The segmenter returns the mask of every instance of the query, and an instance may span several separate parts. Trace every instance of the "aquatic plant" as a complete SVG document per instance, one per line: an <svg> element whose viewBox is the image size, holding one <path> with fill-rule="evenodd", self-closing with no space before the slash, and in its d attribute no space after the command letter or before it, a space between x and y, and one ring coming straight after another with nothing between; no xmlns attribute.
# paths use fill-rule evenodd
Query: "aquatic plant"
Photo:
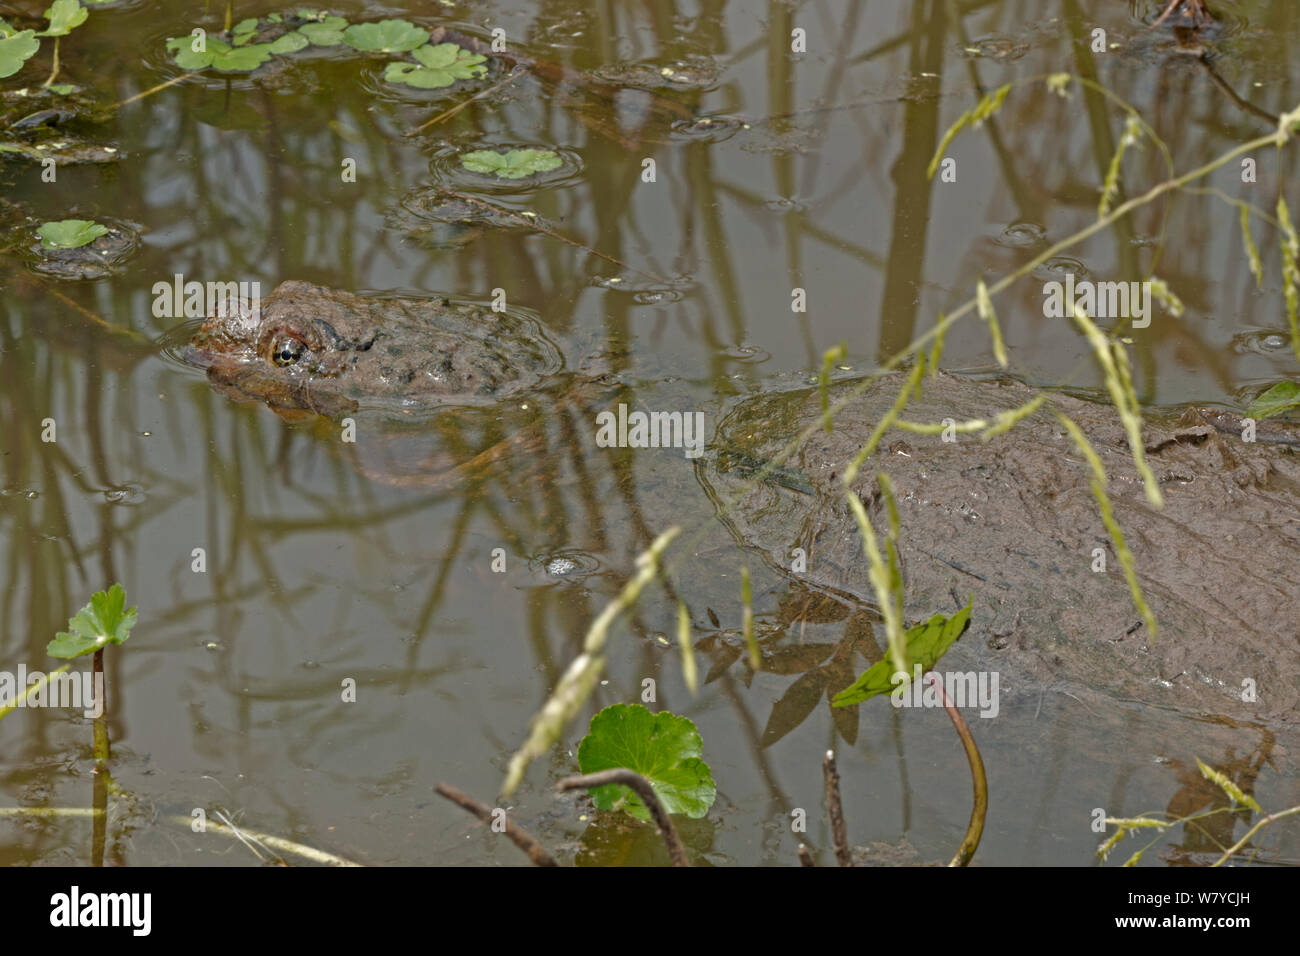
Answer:
<svg viewBox="0 0 1300 956"><path fill-rule="evenodd" d="M652 713L640 704L615 704L601 710L591 719L588 732L579 745L578 760L583 775L614 769L628 769L643 776L650 784L667 813L680 813L692 818L703 818L715 800L716 790L709 766L702 758L702 739L694 723L685 717L666 712ZM627 785L616 784L597 787L591 791L597 809L624 812L639 820L650 821L651 815L643 800Z"/></svg>
<svg viewBox="0 0 1300 956"><path fill-rule="evenodd" d="M555 151L535 148L524 148L500 153L493 150L479 150L462 155L461 163L469 171L511 180L524 178L528 176L557 169L562 165L562 159Z"/></svg>
<svg viewBox="0 0 1300 956"><path fill-rule="evenodd" d="M93 221L73 220L50 221L41 224L36 231L41 240L41 248L48 250L69 250L81 247L108 233L107 227Z"/></svg>
<svg viewBox="0 0 1300 956"><path fill-rule="evenodd" d="M408 85L423 89L436 89L450 86L459 80L477 78L486 72L485 56L468 51L454 43L442 43L434 45L427 44L410 52L419 65L406 62L392 62L387 65L384 77L386 81Z"/></svg>

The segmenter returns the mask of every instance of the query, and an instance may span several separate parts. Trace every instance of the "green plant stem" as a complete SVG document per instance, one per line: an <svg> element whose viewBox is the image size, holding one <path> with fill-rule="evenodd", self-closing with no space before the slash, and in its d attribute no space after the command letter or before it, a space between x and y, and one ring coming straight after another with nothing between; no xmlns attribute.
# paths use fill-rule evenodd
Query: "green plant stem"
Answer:
<svg viewBox="0 0 1300 956"><path fill-rule="evenodd" d="M939 692L944 706L958 734L966 753L971 770L973 787L973 808L966 833L955 855L949 863L949 867L964 867L969 863L980 843L988 806L987 778L980 753L968 726L960 713L946 693L939 675L931 671L926 678Z"/></svg>
<svg viewBox="0 0 1300 956"><path fill-rule="evenodd" d="M59 54L61 37L57 36L54 39L54 45L52 61L52 71L49 77L43 85L43 89L51 86L59 74L60 70Z"/></svg>
<svg viewBox="0 0 1300 956"><path fill-rule="evenodd" d="M1212 866L1217 867L1229 860L1235 853L1239 851L1254 834L1264 827L1280 819L1300 812L1300 805L1271 814L1263 818L1247 831L1240 840L1226 851Z"/></svg>

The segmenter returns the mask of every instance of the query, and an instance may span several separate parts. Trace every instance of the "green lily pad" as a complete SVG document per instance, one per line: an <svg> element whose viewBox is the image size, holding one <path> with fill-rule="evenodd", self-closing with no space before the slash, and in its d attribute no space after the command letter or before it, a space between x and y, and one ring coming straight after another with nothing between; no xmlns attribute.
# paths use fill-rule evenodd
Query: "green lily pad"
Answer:
<svg viewBox="0 0 1300 956"><path fill-rule="evenodd" d="M0 39L0 78L11 76L19 71L27 60L39 50L40 42L32 29L12 32Z"/></svg>
<svg viewBox="0 0 1300 956"><path fill-rule="evenodd" d="M234 47L218 39L210 37L206 39L206 50L199 52L194 51L191 36L176 38L169 38L166 44L167 48L174 51L176 64L187 71L197 71L209 67L226 72L248 72L256 69L270 59L274 52L271 44L261 43L240 47Z"/></svg>
<svg viewBox="0 0 1300 956"><path fill-rule="evenodd" d="M248 18L241 21L233 27L232 35L237 36L255 33L259 22L258 18Z"/></svg>
<svg viewBox="0 0 1300 956"><path fill-rule="evenodd" d="M344 43L344 32L348 27L348 21L342 17L332 16L326 16L318 22L312 22L306 23L299 27L297 32L307 38L313 46L335 46Z"/></svg>
<svg viewBox="0 0 1300 956"><path fill-rule="evenodd" d="M1257 397L1250 405L1246 413L1247 417L1263 419L1289 409L1300 407L1300 385L1292 381L1284 381L1276 384Z"/></svg>
<svg viewBox="0 0 1300 956"><path fill-rule="evenodd" d="M563 161L557 153L551 150L529 148L511 150L503 154L492 150L470 152L461 157L462 165L470 171L512 180L543 172L551 171L563 165Z"/></svg>
<svg viewBox="0 0 1300 956"><path fill-rule="evenodd" d="M36 230L41 239L41 247L48 250L75 249L88 244L109 231L106 227L92 221L78 220L64 220L44 223Z"/></svg>
<svg viewBox="0 0 1300 956"><path fill-rule="evenodd" d="M908 661L913 665L920 664L923 673L932 669L942 656L964 631L971 615L973 605L969 604L950 618L937 613L927 621L908 629L905 635ZM883 693L890 693L897 686L892 682L893 670L887 655L870 667L850 686L836 695L832 700L833 707L842 707L854 705Z"/></svg>
<svg viewBox="0 0 1300 956"><path fill-rule="evenodd" d="M715 800L716 788L708 765L702 758L702 742L695 724L687 718L667 712L653 714L643 706L618 704L603 709L592 718L588 733L579 744L578 759L582 773L588 774L610 769L626 768L646 777L667 812L697 818L705 816ZM649 810L630 788L621 784L592 789L591 794L595 805L602 810L621 810L640 820L649 821Z"/></svg>
<svg viewBox="0 0 1300 956"><path fill-rule="evenodd" d="M74 84L55 84L44 88L53 93L62 96L67 96L77 91L78 87Z"/></svg>
<svg viewBox="0 0 1300 956"><path fill-rule="evenodd" d="M83 23L88 17L88 11L80 4L79 0L53 0L51 6L44 12L44 16L50 21L50 27L39 35L55 37L68 35L73 29Z"/></svg>
<svg viewBox="0 0 1300 956"><path fill-rule="evenodd" d="M425 44L429 37L428 32L404 20L390 19L373 23L355 24L348 27L343 34L344 42L356 49L365 52L380 52L395 53L411 51Z"/></svg>
<svg viewBox="0 0 1300 956"><path fill-rule="evenodd" d="M297 32L290 32L281 36L269 44L270 49L272 53L282 55L296 52L309 46L310 42L307 37Z"/></svg>
<svg viewBox="0 0 1300 956"><path fill-rule="evenodd" d="M279 13L270 13L267 17L268 22L273 23L281 23L283 19L282 15Z"/></svg>
<svg viewBox="0 0 1300 956"><path fill-rule="evenodd" d="M450 86L458 80L475 78L486 72L486 67L482 65L488 59L480 54L474 54L452 42L433 45L425 45L413 51L412 55L421 65L399 62L389 63L385 73L385 81L405 84L424 89L434 89Z"/></svg>
<svg viewBox="0 0 1300 956"><path fill-rule="evenodd" d="M107 593L100 591L92 595L90 602L69 620L69 632L59 632L47 646L47 653L55 658L68 659L83 656L110 644L120 645L126 641L137 621L137 607L125 608L125 595L121 584L114 584Z"/></svg>

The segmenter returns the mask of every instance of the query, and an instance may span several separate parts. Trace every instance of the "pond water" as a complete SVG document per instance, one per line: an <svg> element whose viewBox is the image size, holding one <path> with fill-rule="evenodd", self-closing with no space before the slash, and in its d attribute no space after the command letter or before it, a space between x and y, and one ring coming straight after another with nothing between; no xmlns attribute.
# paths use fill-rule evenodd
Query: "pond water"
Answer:
<svg viewBox="0 0 1300 956"><path fill-rule="evenodd" d="M424 125L506 74L429 92L384 81L385 57L323 46L246 73L184 75L164 46L168 38L222 29L223 3L130 0L98 7L61 45L62 76L109 110L102 122L72 120L68 133L116 150L105 162L61 166L50 183L39 165L10 158L0 168L10 236L40 220L94 219L119 229L117 256L98 278L35 269L24 248L0 258L1 669L52 667L45 645L92 592L121 581L140 618L130 643L105 654L116 787L98 849L89 817L0 816L0 864L248 865L256 860L241 844L176 825L196 808L366 864L528 864L523 855L433 792L441 780L491 803L533 716L580 649L587 626L633 574L636 555L672 523L686 527L683 550L612 633L608 667L592 699L506 805L565 864L666 863L654 829L593 814L587 800L553 794L596 707L637 700L653 678L656 703L697 723L719 795L706 819L682 822L683 838L697 864L792 865L801 839L831 863L819 765L828 746L838 752L851 839L883 861L947 861L965 831L971 797L965 758L944 715L864 705L854 720L832 717L824 692L833 667L861 672L865 658L827 663L843 642L884 643L874 614L802 614L797 593L732 539L683 451L596 448L594 414L613 405L703 412L709 432L741 396L815 377L827 349L846 342L845 373L875 369L973 294L1097 219L1098 191L1124 129L1123 110L1075 84L1064 99L1039 81L1014 90L991 121L954 139L955 183L925 174L945 129L987 92L1017 79L1067 71L1089 77L1136 108L1184 172L1276 128L1276 116L1300 104L1300 8L1265 0L1223 1L1208 60L1187 53L1149 0L774 2L329 3L352 23L398 16L488 39L501 27L512 51L556 67L523 74L433 125ZM475 480L394 484L374 444L343 448L311 420L287 420L257 402L236 402L172 356L193 323L155 312L155 285L178 276L203 282L308 282L350 291L397 291L488 303L502 289L511 311L535 319L574 374L600 376L606 391L569 400L548 391L543 441ZM1210 188L1270 209L1300 171L1291 149L1260 149L1252 185L1237 163L1094 234L1000 296L996 306L1016 378L1091 394L1101 387L1085 338L1042 310L1044 280L1160 276L1187 306L1131 333L1137 392L1145 404L1241 403L1295 373L1274 227L1252 224L1266 272L1258 289L1242 244L1238 212ZM1150 725L1120 702L1104 714L1059 687L1020 685L993 720L971 720L989 773L990 813L975 864L1094 864L1093 812L1195 811L1224 800L1196 771L1196 756L1226 770L1268 810L1300 804L1295 739L1267 726L1225 726L1220 753L1186 750L1177 719ZM0 720L0 807L90 807L94 765L90 721L70 710L28 709ZM554 148L560 169L503 185L466 172L456 159L466 149ZM997 371L985 325L970 317L946 335L944 368L982 375ZM1177 828L1143 864L1204 862L1230 840L1228 829ZM1120 202L1167 178L1162 152L1147 137L1125 160ZM740 567L754 571L753 608L766 659L755 673L742 653ZM679 599L691 612L702 682L697 696L686 690L674 631ZM446 425L477 442L521 412L520 408ZM1300 862L1300 830L1276 827L1264 859ZM4 90L39 86L51 64L44 50ZM0 3L7 20L40 17L43 3ZM239 0L236 20L290 8ZM496 215L471 217L461 215L475 197L493 202ZM356 681L356 702L340 702L343 680ZM45 419L57 422L57 442L40 440ZM30 113L9 97L6 123ZM790 831L801 807L809 832Z"/></svg>

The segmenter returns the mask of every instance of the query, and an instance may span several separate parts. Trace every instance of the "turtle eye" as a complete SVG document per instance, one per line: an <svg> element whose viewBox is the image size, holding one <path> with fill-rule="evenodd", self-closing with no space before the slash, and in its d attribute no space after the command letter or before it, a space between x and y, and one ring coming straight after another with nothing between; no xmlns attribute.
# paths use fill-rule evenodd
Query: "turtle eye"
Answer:
<svg viewBox="0 0 1300 956"><path fill-rule="evenodd" d="M273 363L279 367L286 367L291 366L298 362L306 350L304 343L296 337L285 333L280 333L272 340L270 356Z"/></svg>

